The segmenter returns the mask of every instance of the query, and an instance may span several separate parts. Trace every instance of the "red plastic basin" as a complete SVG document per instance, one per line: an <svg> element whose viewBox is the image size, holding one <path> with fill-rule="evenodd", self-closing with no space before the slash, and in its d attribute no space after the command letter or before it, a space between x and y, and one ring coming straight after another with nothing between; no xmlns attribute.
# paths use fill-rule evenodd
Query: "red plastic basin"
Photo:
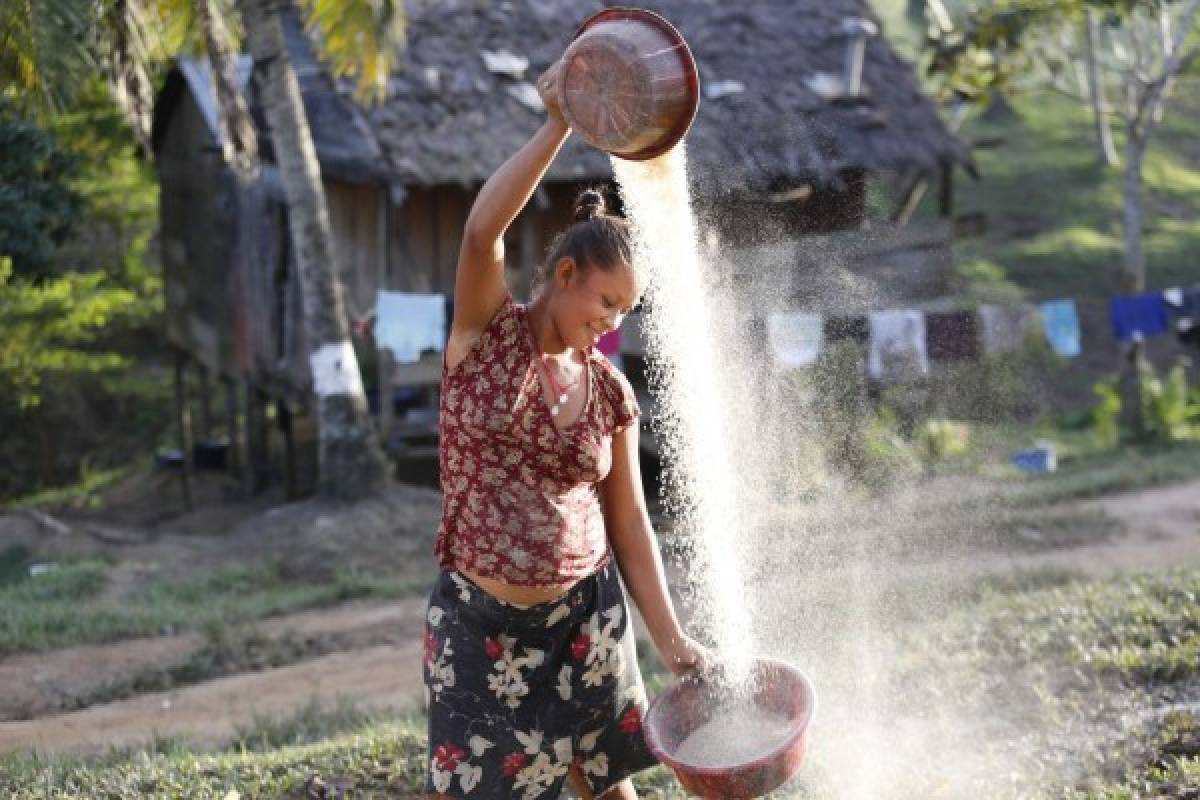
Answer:
<svg viewBox="0 0 1200 800"><path fill-rule="evenodd" d="M645 733L648 745L659 760L672 769L686 790L703 798L755 798L772 791L794 776L802 766L807 750L808 730L816 708L816 695L811 683L803 673L785 662L760 658L751 665L750 698L760 709L782 716L792 723L784 741L742 763L715 766L684 761L679 756L679 747L689 735L722 713L729 706L728 699L703 682L687 679L676 682L657 696L651 704L645 719Z"/></svg>

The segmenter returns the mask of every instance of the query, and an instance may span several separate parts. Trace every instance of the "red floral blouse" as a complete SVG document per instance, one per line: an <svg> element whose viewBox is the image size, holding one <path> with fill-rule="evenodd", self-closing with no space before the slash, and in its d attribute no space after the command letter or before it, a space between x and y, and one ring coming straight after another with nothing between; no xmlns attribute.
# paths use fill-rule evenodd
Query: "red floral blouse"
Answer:
<svg viewBox="0 0 1200 800"><path fill-rule="evenodd" d="M526 309L508 297L462 362L451 369L443 367L439 443L443 511L434 549L440 565L521 586L560 586L587 575L606 564L610 557L597 486L608 474L612 465L611 438L631 425L640 413L630 383L597 350L588 350L586 368L587 399L578 420L565 429L556 428L540 379L538 357Z"/></svg>

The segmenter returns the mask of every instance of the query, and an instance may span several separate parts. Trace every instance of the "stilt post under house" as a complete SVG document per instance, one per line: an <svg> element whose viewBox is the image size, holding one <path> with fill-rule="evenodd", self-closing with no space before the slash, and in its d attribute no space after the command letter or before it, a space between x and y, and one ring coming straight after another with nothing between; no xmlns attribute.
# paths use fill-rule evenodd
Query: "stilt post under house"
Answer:
<svg viewBox="0 0 1200 800"><path fill-rule="evenodd" d="M284 439L285 456L284 471L286 499L290 501L296 499L299 493L297 480L296 455L293 413L286 400L276 400L275 405L279 425Z"/></svg>
<svg viewBox="0 0 1200 800"><path fill-rule="evenodd" d="M242 462L241 441L237 397L237 386L236 379L223 377L222 382L224 388L226 425L228 443L226 463L227 473L231 476L239 476Z"/></svg>
<svg viewBox="0 0 1200 800"><path fill-rule="evenodd" d="M176 420L179 444L182 455L182 461L180 469L182 491L185 509L191 511L193 507L192 486L192 455L193 451L190 407L186 369L187 365L187 355L181 350L175 350L174 387Z"/></svg>

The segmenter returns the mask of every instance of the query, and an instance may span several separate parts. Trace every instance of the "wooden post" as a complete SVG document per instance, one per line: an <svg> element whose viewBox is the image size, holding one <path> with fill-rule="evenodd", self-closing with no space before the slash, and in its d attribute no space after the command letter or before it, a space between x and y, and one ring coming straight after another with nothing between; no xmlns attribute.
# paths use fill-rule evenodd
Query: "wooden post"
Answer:
<svg viewBox="0 0 1200 800"><path fill-rule="evenodd" d="M384 453L388 453L388 445L392 424L392 353L381 346L376 338L375 343L377 355L377 389L379 401L378 428ZM389 233L390 201L389 190L385 188L380 194L379 205L379 221L378 228L380 260L377 283L379 289L390 289L390 237ZM380 319L376 315L376 331Z"/></svg>
<svg viewBox="0 0 1200 800"><path fill-rule="evenodd" d="M941 184L939 201L941 217L946 218L952 218L954 214L954 165L949 162L943 162L940 172Z"/></svg>
<svg viewBox="0 0 1200 800"><path fill-rule="evenodd" d="M928 187L928 177L922 172L917 172L906 184L900 201L889 217L892 224L901 225L908 224L919 205Z"/></svg>
<svg viewBox="0 0 1200 800"><path fill-rule="evenodd" d="M187 355L180 349L175 354L174 386L176 419L179 443L183 456L181 467L181 484L185 509L191 511L193 507L191 480L192 464L192 442L191 419L186 370Z"/></svg>
<svg viewBox="0 0 1200 800"><path fill-rule="evenodd" d="M378 348L378 367L379 427L381 442L386 453L388 449L389 438L393 423L393 405L392 401L393 379L393 359L391 351L385 348Z"/></svg>
<svg viewBox="0 0 1200 800"><path fill-rule="evenodd" d="M241 472L243 495L247 498L253 497L257 488L257 475L258 467L254 445L258 424L256 417L255 404L257 394L249 378L243 378L241 382L244 417L244 433L241 444Z"/></svg>
<svg viewBox="0 0 1200 800"><path fill-rule="evenodd" d="M224 387L226 427L228 446L226 453L226 472L232 476L237 476L241 473L242 457L236 381L232 378L221 378Z"/></svg>
<svg viewBox="0 0 1200 800"><path fill-rule="evenodd" d="M285 400L277 400L275 404L279 424L284 438L285 456L284 471L286 499L290 501L297 499L298 493L293 417L290 407Z"/></svg>
<svg viewBox="0 0 1200 800"><path fill-rule="evenodd" d="M211 392L212 393L210 368L204 364L200 364L198 373L199 379L199 428L201 437L206 441L211 441L213 437Z"/></svg>

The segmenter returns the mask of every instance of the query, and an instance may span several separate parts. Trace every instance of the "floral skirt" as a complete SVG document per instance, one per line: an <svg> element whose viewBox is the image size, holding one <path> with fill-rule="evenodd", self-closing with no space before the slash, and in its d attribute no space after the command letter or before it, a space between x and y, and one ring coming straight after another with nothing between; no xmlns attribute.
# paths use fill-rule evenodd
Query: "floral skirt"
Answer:
<svg viewBox="0 0 1200 800"><path fill-rule="evenodd" d="M427 790L455 797L554 799L560 795L569 767L576 765L597 796L633 773L658 763L645 744L641 729L646 697L636 659L634 635L616 566L611 562L554 601L526 608L502 602L456 572L442 571L430 597L424 643L424 672L429 715L429 750Z"/></svg>

